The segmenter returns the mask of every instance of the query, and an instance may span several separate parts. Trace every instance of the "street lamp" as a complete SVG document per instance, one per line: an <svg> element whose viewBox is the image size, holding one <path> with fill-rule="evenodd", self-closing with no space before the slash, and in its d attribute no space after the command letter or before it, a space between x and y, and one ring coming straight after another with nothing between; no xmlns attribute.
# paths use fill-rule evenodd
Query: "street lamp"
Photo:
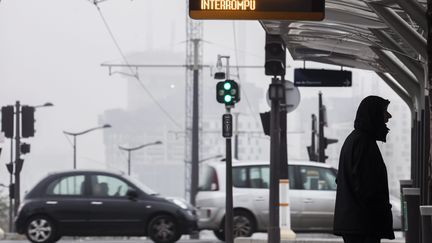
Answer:
<svg viewBox="0 0 432 243"><path fill-rule="evenodd" d="M137 150L141 149L148 146L153 145L162 144L162 142L160 141L155 141L155 142L144 144L136 147L128 148L120 146L119 145L119 149L123 150L128 152L128 175L130 175L131 167L131 152Z"/></svg>
<svg viewBox="0 0 432 243"><path fill-rule="evenodd" d="M77 136L85 134L98 129L111 128L111 125L109 124L104 124L104 125L88 129L84 131L75 133L64 131L63 132L64 134L73 136L73 168L76 169L76 138Z"/></svg>
<svg viewBox="0 0 432 243"><path fill-rule="evenodd" d="M50 102L46 102L45 104L33 106L35 108L45 107L49 107L53 106L53 103Z"/></svg>

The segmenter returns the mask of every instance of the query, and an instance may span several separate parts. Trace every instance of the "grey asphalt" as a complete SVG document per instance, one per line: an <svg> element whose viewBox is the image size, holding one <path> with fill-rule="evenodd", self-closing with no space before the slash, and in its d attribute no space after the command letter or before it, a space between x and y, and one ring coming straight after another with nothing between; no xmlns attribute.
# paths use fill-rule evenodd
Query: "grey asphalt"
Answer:
<svg viewBox="0 0 432 243"><path fill-rule="evenodd" d="M123 237L100 237L96 238L86 237L78 237L74 238L70 237L63 237L58 243L129 243L151 243L153 242L145 237L133 237L129 238ZM317 233L297 233L295 240L286 241L282 241L282 243L343 243L343 240L339 237L335 236L331 234ZM211 231L201 231L200 235L200 239L189 239L189 236L183 236L177 243L223 243L216 239ZM267 240L262 240L266 238L266 233L257 233L253 235L253 239L239 242L240 243L260 243L267 242ZM9 239L0 239L0 243L29 243L23 236L19 236L18 239L13 240ZM397 240L389 241L383 240L382 243L405 243L405 240L402 236L402 232L396 232Z"/></svg>

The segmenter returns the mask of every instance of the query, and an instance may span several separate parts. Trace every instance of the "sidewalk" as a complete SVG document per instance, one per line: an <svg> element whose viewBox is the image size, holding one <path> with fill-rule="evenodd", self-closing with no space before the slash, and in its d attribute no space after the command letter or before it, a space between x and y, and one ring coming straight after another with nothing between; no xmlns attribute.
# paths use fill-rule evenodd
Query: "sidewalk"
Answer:
<svg viewBox="0 0 432 243"><path fill-rule="evenodd" d="M296 239L290 240L285 240L281 239L281 243L343 243L343 238L339 237L328 234L297 234ZM267 243L267 233L257 233L249 237L243 237L235 238L234 243ZM403 238L401 234L397 234L395 240L384 240L386 239L381 240L381 243L405 243L405 239Z"/></svg>

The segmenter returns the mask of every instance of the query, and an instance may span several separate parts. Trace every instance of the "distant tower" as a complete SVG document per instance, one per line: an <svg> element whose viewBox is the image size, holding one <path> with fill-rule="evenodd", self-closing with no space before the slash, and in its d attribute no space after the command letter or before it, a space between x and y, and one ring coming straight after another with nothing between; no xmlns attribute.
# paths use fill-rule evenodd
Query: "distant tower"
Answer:
<svg viewBox="0 0 432 243"><path fill-rule="evenodd" d="M185 123L186 127L185 136L185 161L186 165L185 172L185 198L190 200L190 202L194 202L195 200L191 192L195 188L192 188L192 181L196 181L194 186L198 186L197 178L198 174L192 175L192 159L194 151L192 147L193 123L193 99L197 98L199 103L198 114L202 114L202 94L202 82L198 82L198 97L194 97L194 84L194 68L198 68L199 72L198 81L203 79L202 71L203 53L202 43L203 29L203 25L202 21L193 20L189 18L189 0L186 0L186 36L187 40L186 49L186 65L189 67L186 71L186 90L185 94L186 104L186 119ZM194 63L196 57L198 60L198 67L194 67ZM199 116L198 127L201 127L201 117ZM198 43L198 48L195 48L195 43ZM198 161L195 161L196 165L197 167Z"/></svg>

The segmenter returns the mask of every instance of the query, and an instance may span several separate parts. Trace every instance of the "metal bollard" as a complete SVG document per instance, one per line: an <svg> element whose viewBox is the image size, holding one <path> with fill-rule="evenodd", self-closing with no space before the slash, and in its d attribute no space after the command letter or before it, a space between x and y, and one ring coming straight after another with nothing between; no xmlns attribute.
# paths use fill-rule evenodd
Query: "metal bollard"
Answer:
<svg viewBox="0 0 432 243"><path fill-rule="evenodd" d="M419 211L420 203L420 188L404 188L403 191L404 202L406 210L406 222L405 220L407 230L405 239L407 243L419 243L421 238L420 231L420 209Z"/></svg>
<svg viewBox="0 0 432 243"><path fill-rule="evenodd" d="M406 223L407 219L406 214L406 203L404 203L403 190L405 188L411 188L413 184L413 181L411 180L400 180L400 190L401 212L401 224L402 228L401 228L404 238L406 235L407 227Z"/></svg>
<svg viewBox="0 0 432 243"><path fill-rule="evenodd" d="M421 221L422 237L422 242L424 243L428 243L432 242L432 206L428 205L430 206L420 206Z"/></svg>

